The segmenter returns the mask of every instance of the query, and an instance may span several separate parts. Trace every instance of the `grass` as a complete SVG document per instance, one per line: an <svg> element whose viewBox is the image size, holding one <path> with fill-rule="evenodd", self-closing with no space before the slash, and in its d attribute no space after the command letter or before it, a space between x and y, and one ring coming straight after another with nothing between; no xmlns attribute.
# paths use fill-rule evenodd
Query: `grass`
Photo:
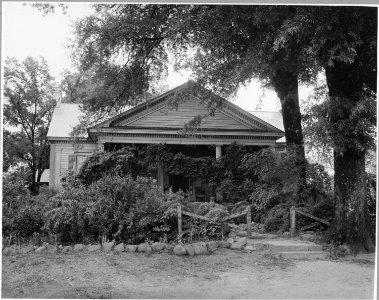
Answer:
<svg viewBox="0 0 379 300"><path fill-rule="evenodd" d="M84 298L93 297L99 298L104 297L109 298L117 296L125 298L125 294L118 292L117 283L127 278L138 282L141 278L160 278L164 280L181 280L185 278L200 278L205 281L211 281L220 279L220 274L241 268L263 273L266 267L283 269L291 264L287 261L283 260L267 252L244 253L227 249L218 249L215 254L191 257L187 256L179 257L169 253L154 254L149 257L139 253L122 253L118 255L111 253L84 253L58 254L37 254L33 253L8 257L3 257L2 282L2 297L54 297L59 298L64 296L70 298L79 296Z"/></svg>

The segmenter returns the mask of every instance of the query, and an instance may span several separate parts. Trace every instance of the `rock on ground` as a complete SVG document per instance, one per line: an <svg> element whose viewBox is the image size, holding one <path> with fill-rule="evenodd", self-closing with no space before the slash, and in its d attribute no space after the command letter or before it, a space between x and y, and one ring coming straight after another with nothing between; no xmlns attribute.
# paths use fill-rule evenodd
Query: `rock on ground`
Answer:
<svg viewBox="0 0 379 300"><path fill-rule="evenodd" d="M138 247L137 245L127 245L125 248L127 252L136 252L136 251Z"/></svg>
<svg viewBox="0 0 379 300"><path fill-rule="evenodd" d="M244 243L240 242L235 242L231 244L230 248L234 250L240 250L244 249L245 245Z"/></svg>
<svg viewBox="0 0 379 300"><path fill-rule="evenodd" d="M90 252L94 252L102 250L101 249L101 245L99 244L95 244L97 245L91 245L88 247L88 251Z"/></svg>
<svg viewBox="0 0 379 300"><path fill-rule="evenodd" d="M45 246L38 247L35 251L35 253L46 253L46 246L44 245Z"/></svg>
<svg viewBox="0 0 379 300"><path fill-rule="evenodd" d="M249 246L245 246L244 250L247 252L252 252L257 250L254 246L248 245Z"/></svg>
<svg viewBox="0 0 379 300"><path fill-rule="evenodd" d="M243 243L245 246L247 243L247 241L245 237L241 238L237 238L236 241L237 242Z"/></svg>
<svg viewBox="0 0 379 300"><path fill-rule="evenodd" d="M122 243L119 244L114 247L114 251L118 253L125 251L125 245Z"/></svg>
<svg viewBox="0 0 379 300"><path fill-rule="evenodd" d="M175 246L171 244L165 244L165 246L164 251L167 252L172 252Z"/></svg>
<svg viewBox="0 0 379 300"><path fill-rule="evenodd" d="M175 254L175 255L182 256L186 254L186 248L185 250L184 246L178 244L178 245L175 246L173 250Z"/></svg>
<svg viewBox="0 0 379 300"><path fill-rule="evenodd" d="M138 245L137 251L140 252L145 252L148 247L150 247L148 243L142 243Z"/></svg>
<svg viewBox="0 0 379 300"><path fill-rule="evenodd" d="M147 246L144 252L147 257L149 257L152 253L152 248L149 246Z"/></svg>
<svg viewBox="0 0 379 300"><path fill-rule="evenodd" d="M186 253L190 256L194 256L195 254L194 247L193 249L192 245L188 244L186 245L184 245L184 247L186 251Z"/></svg>
<svg viewBox="0 0 379 300"><path fill-rule="evenodd" d="M192 243L192 247L194 248L195 255L203 255L208 254L207 248L205 243L194 243L193 245Z"/></svg>
<svg viewBox="0 0 379 300"><path fill-rule="evenodd" d="M74 247L74 249L72 250L77 251L84 251L85 249L85 245L83 244L75 244Z"/></svg>
<svg viewBox="0 0 379 300"><path fill-rule="evenodd" d="M14 248L10 247L6 247L3 251L4 252L2 252L4 256L12 256L17 254L17 252Z"/></svg>
<svg viewBox="0 0 379 300"><path fill-rule="evenodd" d="M214 252L218 247L218 243L215 241L211 241L207 243L207 248L209 252Z"/></svg>
<svg viewBox="0 0 379 300"><path fill-rule="evenodd" d="M165 246L165 244L160 242L155 242L157 243L153 243L151 246L152 250L156 252L159 252L164 250Z"/></svg>
<svg viewBox="0 0 379 300"><path fill-rule="evenodd" d="M230 246L232 244L227 241L217 241L218 247L221 248L229 248ZM234 240L233 241L234 243Z"/></svg>
<svg viewBox="0 0 379 300"><path fill-rule="evenodd" d="M102 243L102 250L106 252L112 251L115 244L115 243L113 240L112 242L108 242Z"/></svg>
<svg viewBox="0 0 379 300"><path fill-rule="evenodd" d="M235 239L233 238L228 238L227 241L230 245L231 244L235 242Z"/></svg>

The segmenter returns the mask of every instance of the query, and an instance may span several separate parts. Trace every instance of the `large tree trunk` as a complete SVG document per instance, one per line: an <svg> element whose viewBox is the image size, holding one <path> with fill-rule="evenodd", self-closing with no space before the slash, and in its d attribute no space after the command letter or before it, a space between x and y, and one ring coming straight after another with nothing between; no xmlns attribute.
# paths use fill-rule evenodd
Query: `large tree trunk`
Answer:
<svg viewBox="0 0 379 300"><path fill-rule="evenodd" d="M333 225L336 231L336 240L341 243L346 242L350 244L357 250L364 248L368 251L374 251L374 234L371 226L367 204L365 165L365 150L356 148L352 141L353 135L346 130L332 136L335 142L334 159L334 186L336 210L336 216ZM360 97L362 89L359 78L356 65L339 62L335 62L333 66L325 68L326 72L326 76L331 104L330 117L331 123L336 125L343 121L347 121ZM349 143L342 143L348 139Z"/></svg>
<svg viewBox="0 0 379 300"><path fill-rule="evenodd" d="M374 236L369 217L367 203L366 181L365 170L365 152L350 148L342 153L338 153L334 152L335 186L335 192L336 214L334 225L337 233L336 238L338 242L347 242L356 248L357 252L363 248L369 251L374 251Z"/></svg>
<svg viewBox="0 0 379 300"><path fill-rule="evenodd" d="M32 168L32 175L31 182L29 188L30 192L34 195L38 195L39 193L39 183L41 176L42 175L37 173L38 171L34 168ZM36 179L36 175L38 175L37 181Z"/></svg>
<svg viewBox="0 0 379 300"><path fill-rule="evenodd" d="M282 70L278 70L272 80L273 85L281 103L284 128L287 145L292 150L297 152L298 160L299 176L298 191L299 201L301 201L303 191L306 185L306 161L305 156L303 132L302 133L301 114L299 105L298 84L298 77L297 73Z"/></svg>

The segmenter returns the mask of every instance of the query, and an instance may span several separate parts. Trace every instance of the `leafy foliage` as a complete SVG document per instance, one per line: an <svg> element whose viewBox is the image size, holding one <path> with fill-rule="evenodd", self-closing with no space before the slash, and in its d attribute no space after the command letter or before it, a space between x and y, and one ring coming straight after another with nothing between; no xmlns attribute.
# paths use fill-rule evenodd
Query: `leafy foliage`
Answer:
<svg viewBox="0 0 379 300"><path fill-rule="evenodd" d="M4 73L4 84L3 88L5 101L4 106L4 121L5 125L17 127L18 131L13 132L5 131L4 134L5 156L6 160L13 160L17 163L19 161L26 163L29 167L31 172L29 180L31 187L32 193L38 193L38 185L42 172L48 167L49 161L49 146L46 137L55 103L52 97L53 91L53 79L50 75L46 61L42 57L40 60L29 57L20 63L15 59L7 58L5 62Z"/></svg>
<svg viewBox="0 0 379 300"><path fill-rule="evenodd" d="M27 188L28 176L27 170L22 167L12 172L3 173L3 183L2 212L3 216L2 221L3 234L8 235L14 231L14 223L13 221L18 211L22 209L23 204L25 200L29 195L29 192Z"/></svg>
<svg viewBox="0 0 379 300"><path fill-rule="evenodd" d="M3 174L3 196L2 207L3 217L2 221L3 231L3 235L7 236L11 235L19 239L25 239L29 238L35 234L46 233L43 229L44 223L44 213L49 209L50 199L55 195L55 191L45 189L41 189L39 196L32 196L27 187L29 178L28 170L23 167L19 167L19 168Z"/></svg>
<svg viewBox="0 0 379 300"><path fill-rule="evenodd" d="M274 86L282 103L287 143L303 144L298 99L298 76L303 80L308 80L317 70L314 57L304 52L305 39L289 36L288 32L298 33L298 30L281 32L288 19L303 12L303 8L280 6L255 6L173 5L144 5L103 4L95 6L95 14L78 21L75 28L76 38L73 47L76 57L84 72L91 72L93 81L90 85L94 90L84 98L84 107L96 113L110 112L141 101L150 91L152 86L167 74L168 55L174 53L176 68L190 68L198 82L222 96L227 97L235 93L240 85L258 77ZM187 126L197 126L206 116L196 116ZM283 40L290 43L291 47L282 47Z"/></svg>
<svg viewBox="0 0 379 300"><path fill-rule="evenodd" d="M172 203L177 203L181 198L163 193L151 179L140 177L134 179L130 176L108 175L87 186L83 185L78 187L66 188L63 193L55 197L54 208L47 213L47 220L46 227L53 232L61 235L62 240L79 242L85 238L95 240L101 235L131 243L141 242L146 239L155 240L162 238L167 231L173 231L169 226L170 215L166 213Z"/></svg>
<svg viewBox="0 0 379 300"><path fill-rule="evenodd" d="M317 104L307 108L303 118L306 136L309 136L308 142L313 147L324 149L331 148L338 152L344 152L346 148L353 147L362 151L375 147L376 124L377 118L375 113L376 107L376 97L372 94L362 98L351 107L346 107L352 104L345 103L343 107L337 107L335 103L330 99L326 85L321 85L316 88L309 101L312 103L316 102ZM335 123L331 122L331 118L332 113L342 115L347 108L350 112L346 118Z"/></svg>
<svg viewBox="0 0 379 300"><path fill-rule="evenodd" d="M130 148L124 148L120 150L113 152L102 152L96 153L90 156L83 164L76 178L83 183L88 185L108 175L112 175L125 176L130 175L136 179L137 175L142 176L143 174L142 170L143 168L142 163L135 157L135 153L132 152Z"/></svg>

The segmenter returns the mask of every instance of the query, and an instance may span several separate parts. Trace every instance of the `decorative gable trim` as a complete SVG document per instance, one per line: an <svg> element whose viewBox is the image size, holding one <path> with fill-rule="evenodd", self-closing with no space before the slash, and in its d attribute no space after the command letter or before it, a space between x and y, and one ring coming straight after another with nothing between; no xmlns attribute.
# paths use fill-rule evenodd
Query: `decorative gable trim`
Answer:
<svg viewBox="0 0 379 300"><path fill-rule="evenodd" d="M123 113L97 125L91 128L110 128L108 127L116 128L122 126L127 126L131 125L135 122L156 112L163 109L176 109L169 107L168 98L176 93L183 91L195 83L190 81L184 84L150 100L135 107ZM263 132L273 132L282 133L282 131L274 126L245 111L232 103L201 87L196 87L198 90L198 96L191 92L187 95L195 98L201 103L207 104L207 100L202 99L201 94L206 94L206 96L213 97L218 100L218 108L216 108L216 112L234 120L242 125L255 131L258 127ZM126 120L128 121L122 125L119 124ZM187 97L185 101L191 101Z"/></svg>
<svg viewBox="0 0 379 300"><path fill-rule="evenodd" d="M233 121L229 122L229 128L217 128L217 123L212 123L212 117L209 118L208 129L206 123L204 126L194 130L194 132L204 131L202 135L207 132L214 136L217 131L219 135L229 136L233 132L239 136L246 134L251 138L250 134L258 134L271 137L269 139L282 137L285 132L240 108L236 105L216 95L208 90L198 86L193 89L185 90L189 87L193 88L194 83L190 81L161 95L151 99L137 106L95 126L87 129L91 139L97 140L97 136L104 134L116 133L125 134L125 130L130 134L144 134L147 138L149 133L156 135L159 130L161 134L168 133L180 136L179 132L184 127L178 128L181 124L175 125L176 121L177 115L173 118L171 124L166 126L162 116L155 115L157 119L157 126L148 122L144 124L138 121L146 117L159 111L166 110L169 112L175 110L175 105L178 105L180 112L180 105L189 101L199 101L201 105L204 105L203 110L209 111L208 107L209 101L213 101L217 107L215 108L216 118L213 122L223 122L223 115L230 120L233 120L242 126L233 125ZM172 100L171 96L182 92L177 103ZM188 113L191 109L191 104L186 109L185 121L189 118ZM195 112L193 117L197 116Z"/></svg>

